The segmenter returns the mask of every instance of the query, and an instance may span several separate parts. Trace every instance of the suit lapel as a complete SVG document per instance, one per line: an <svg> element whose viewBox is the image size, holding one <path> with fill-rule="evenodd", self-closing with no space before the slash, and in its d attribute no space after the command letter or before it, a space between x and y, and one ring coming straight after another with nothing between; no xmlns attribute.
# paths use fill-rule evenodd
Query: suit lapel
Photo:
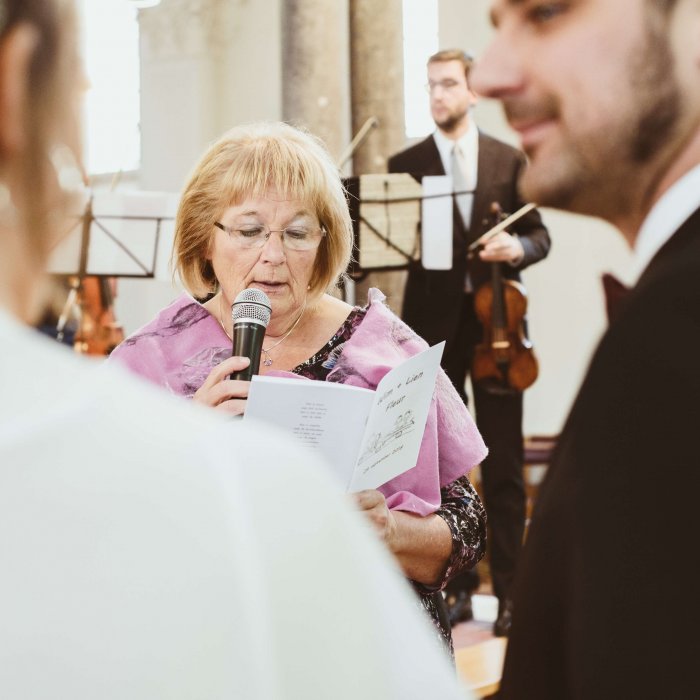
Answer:
<svg viewBox="0 0 700 700"><path fill-rule="evenodd" d="M678 268L689 261L700 260L700 214L700 209L697 209L680 227L659 250L652 259L637 282L623 297L613 319L609 322L609 327L613 327L624 313L624 310L636 303L637 299L645 294L647 289L659 284L663 285L665 280L675 275Z"/></svg>
<svg viewBox="0 0 700 700"><path fill-rule="evenodd" d="M445 172L439 151L432 135L420 143L420 150L418 154L420 172L424 175L430 176L445 175Z"/></svg>
<svg viewBox="0 0 700 700"><path fill-rule="evenodd" d="M700 227L700 209L697 209L664 244L652 259L631 291L630 296L634 295L640 290L653 283L659 278L666 274L671 274L671 270L680 263L689 259L697 259L698 252L693 249L698 247Z"/></svg>
<svg viewBox="0 0 700 700"><path fill-rule="evenodd" d="M423 175L432 176L443 176L446 174L438 148L432 135L421 143L421 150L420 157L424 159L423 163L424 167L422 171ZM456 202L453 202L453 235L458 235L463 241L466 237L466 232L462 223L462 219L457 206Z"/></svg>

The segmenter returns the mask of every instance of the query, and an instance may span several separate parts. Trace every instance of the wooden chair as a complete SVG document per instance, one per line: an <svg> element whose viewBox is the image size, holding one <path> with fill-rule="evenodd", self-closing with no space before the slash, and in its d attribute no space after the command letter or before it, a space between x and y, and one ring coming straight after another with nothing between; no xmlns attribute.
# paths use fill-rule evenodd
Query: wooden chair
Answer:
<svg viewBox="0 0 700 700"><path fill-rule="evenodd" d="M537 495L538 489L547 471L556 443L557 435L551 436L534 435L524 438L524 473L527 498L526 511L526 523L529 523L533 505Z"/></svg>
<svg viewBox="0 0 700 700"><path fill-rule="evenodd" d="M497 692L500 684L507 641L506 637L495 637L455 650L455 657L458 674L469 689L478 698L488 698Z"/></svg>
<svg viewBox="0 0 700 700"><path fill-rule="evenodd" d="M455 650L455 658L458 673L472 693L478 698L488 698L497 693L500 683L505 655L507 638L503 637L494 637ZM555 445L557 436L536 436L525 437L524 448L524 460L526 488L528 498L527 509L527 518L529 519L533 503L536 497L538 487L548 467ZM475 481L479 491L479 482L478 477Z"/></svg>
<svg viewBox="0 0 700 700"><path fill-rule="evenodd" d="M524 462L526 467L530 466L541 465L545 466L549 464L556 442L558 436L554 435L533 435L525 437L524 444Z"/></svg>

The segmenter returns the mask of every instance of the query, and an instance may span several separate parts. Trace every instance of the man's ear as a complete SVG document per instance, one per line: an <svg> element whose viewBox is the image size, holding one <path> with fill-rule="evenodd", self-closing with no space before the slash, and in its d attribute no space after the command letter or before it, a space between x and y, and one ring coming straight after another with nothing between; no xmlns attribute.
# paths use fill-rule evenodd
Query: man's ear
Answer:
<svg viewBox="0 0 700 700"><path fill-rule="evenodd" d="M14 155L25 147L27 136L27 104L29 88L29 72L31 59L38 40L38 32L27 24L20 24L9 31L6 37L0 41L0 153L4 155Z"/></svg>

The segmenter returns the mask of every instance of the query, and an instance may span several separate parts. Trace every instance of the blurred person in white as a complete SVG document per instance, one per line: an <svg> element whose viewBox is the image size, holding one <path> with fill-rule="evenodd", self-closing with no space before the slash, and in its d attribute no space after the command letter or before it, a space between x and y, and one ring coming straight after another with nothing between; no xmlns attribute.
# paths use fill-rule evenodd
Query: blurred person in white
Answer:
<svg viewBox="0 0 700 700"><path fill-rule="evenodd" d="M24 699L193 698L464 698L453 671L410 598L411 593L365 524L334 494L319 462L275 436L229 422L206 409L185 405L113 369L86 363L29 328L41 310L43 269L49 251L66 225L70 181L79 173L78 120L80 78L71 2L67 0L0 0L0 344L2 348L0 429L0 697Z"/></svg>

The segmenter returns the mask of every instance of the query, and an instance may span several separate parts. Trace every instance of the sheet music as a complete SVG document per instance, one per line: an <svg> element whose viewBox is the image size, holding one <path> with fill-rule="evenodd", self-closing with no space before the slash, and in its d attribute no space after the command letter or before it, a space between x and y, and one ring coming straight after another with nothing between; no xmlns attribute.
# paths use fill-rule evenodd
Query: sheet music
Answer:
<svg viewBox="0 0 700 700"><path fill-rule="evenodd" d="M377 387L367 420L364 436L354 468L349 490L354 491L376 488L416 465L442 354L445 345L444 341L403 362L386 375Z"/></svg>
<svg viewBox="0 0 700 700"><path fill-rule="evenodd" d="M453 185L451 176L425 176L422 180L423 199L422 206L421 247L421 261L424 269L441 270L448 270L452 268L453 250L453 200L452 195Z"/></svg>
<svg viewBox="0 0 700 700"><path fill-rule="evenodd" d="M75 226L53 251L49 265L49 271L58 274L77 274L81 272L81 255L86 252L86 274L116 276L152 277L169 281L169 260L174 234L174 222L179 196L173 193L131 191L119 193L98 192L93 195L91 207L87 214L78 216ZM86 216L90 217L89 242L87 251L83 251L83 224Z"/></svg>
<svg viewBox="0 0 700 700"><path fill-rule="evenodd" d="M420 201L422 190L420 184L408 173L398 174L370 174L360 176L360 216L368 223L360 222L359 245L359 263L361 268L366 269L385 267L405 267L409 259L416 259L418 254L417 233L420 216ZM386 200L409 200L386 203Z"/></svg>
<svg viewBox="0 0 700 700"><path fill-rule="evenodd" d="M345 489L349 486L370 408L374 398L374 391L337 383L255 375L252 380L243 421L254 420L271 424L279 428L307 447L319 451L326 459L334 474Z"/></svg>

